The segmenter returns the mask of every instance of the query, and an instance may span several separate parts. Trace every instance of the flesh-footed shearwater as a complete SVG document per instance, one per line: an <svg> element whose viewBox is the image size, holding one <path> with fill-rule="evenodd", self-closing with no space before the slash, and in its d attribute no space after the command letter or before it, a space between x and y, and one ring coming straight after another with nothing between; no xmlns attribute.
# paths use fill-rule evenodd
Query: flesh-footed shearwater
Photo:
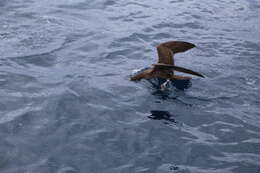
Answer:
<svg viewBox="0 0 260 173"><path fill-rule="evenodd" d="M165 79L166 81L161 86L162 89L164 89L168 83L172 80L190 80L191 78L192 77L175 75L174 72L175 71L186 73L205 78L204 77L203 75L199 73L182 67L176 66L175 67L174 58L174 54L187 51L188 50L195 47L195 45L194 44L182 41L168 41L157 46L158 59L158 63L154 64L150 67L146 69L141 72L131 76L130 80L134 81L138 81L142 79L151 79L156 78Z"/></svg>

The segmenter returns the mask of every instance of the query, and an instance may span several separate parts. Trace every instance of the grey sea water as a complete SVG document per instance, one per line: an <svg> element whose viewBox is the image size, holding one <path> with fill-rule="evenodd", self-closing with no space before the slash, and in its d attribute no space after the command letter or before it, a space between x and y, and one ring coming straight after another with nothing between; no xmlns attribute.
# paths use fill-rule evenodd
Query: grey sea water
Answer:
<svg viewBox="0 0 260 173"><path fill-rule="evenodd" d="M260 2L255 0L214 0L210 1L180 0L66 0L0 0L0 7L0 173L7 173L260 173L260 14ZM181 40L195 43L197 47L185 53L176 55L176 64L205 74L206 79L196 78L192 79L192 86L184 91L174 89L168 93L160 93L145 81L137 83L129 81L129 76L133 70L149 66L157 61L156 44L171 40Z"/></svg>

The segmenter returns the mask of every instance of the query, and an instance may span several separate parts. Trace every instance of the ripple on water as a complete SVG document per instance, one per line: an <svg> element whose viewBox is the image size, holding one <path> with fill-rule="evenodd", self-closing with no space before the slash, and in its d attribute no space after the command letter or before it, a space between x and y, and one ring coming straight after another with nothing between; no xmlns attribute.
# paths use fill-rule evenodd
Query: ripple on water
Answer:
<svg viewBox="0 0 260 173"><path fill-rule="evenodd" d="M44 28L39 28L44 32L40 33L38 30L37 32L33 31L31 32L26 29L20 30L21 29L18 30L14 29L14 32L7 38L2 41L1 40L1 44L4 49L1 49L1 58L11 57L30 56L38 55L53 52L59 49L63 46L64 40L63 38L60 39L56 34L49 32L43 31ZM52 35L56 35L56 39L54 36ZM36 28L32 29L32 30L36 29L37 30Z"/></svg>

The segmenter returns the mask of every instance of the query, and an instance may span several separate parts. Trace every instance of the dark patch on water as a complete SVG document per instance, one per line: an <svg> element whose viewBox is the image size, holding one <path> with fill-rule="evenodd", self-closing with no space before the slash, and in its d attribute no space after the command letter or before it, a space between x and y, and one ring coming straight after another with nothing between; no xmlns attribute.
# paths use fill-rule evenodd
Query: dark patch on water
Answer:
<svg viewBox="0 0 260 173"><path fill-rule="evenodd" d="M174 123L178 123L177 122L173 117L173 115L172 115L167 111L152 110L151 113L152 114L147 117L154 120L163 120Z"/></svg>

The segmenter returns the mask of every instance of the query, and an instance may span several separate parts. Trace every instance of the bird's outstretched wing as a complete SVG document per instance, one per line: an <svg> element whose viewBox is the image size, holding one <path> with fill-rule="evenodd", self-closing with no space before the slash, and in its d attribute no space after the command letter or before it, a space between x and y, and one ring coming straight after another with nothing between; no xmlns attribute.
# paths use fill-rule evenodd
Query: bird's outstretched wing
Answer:
<svg viewBox="0 0 260 173"><path fill-rule="evenodd" d="M205 77L201 74L197 72L193 71L192 70L177 66L167 64L157 63L158 64L153 64L154 68L159 69L170 69L181 72L190 74L195 75L200 77L204 77L203 78Z"/></svg>
<svg viewBox="0 0 260 173"><path fill-rule="evenodd" d="M170 41L161 44L157 46L158 59L158 63L160 63L174 65L174 61L173 57L175 53L184 52L194 47L195 47L195 45L191 43L180 41Z"/></svg>

